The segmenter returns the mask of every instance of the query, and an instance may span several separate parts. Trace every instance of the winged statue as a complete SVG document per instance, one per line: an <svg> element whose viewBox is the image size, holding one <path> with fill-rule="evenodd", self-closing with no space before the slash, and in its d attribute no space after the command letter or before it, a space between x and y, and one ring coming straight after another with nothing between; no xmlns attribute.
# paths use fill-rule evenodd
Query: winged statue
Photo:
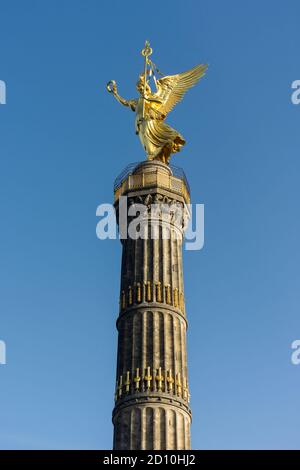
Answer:
<svg viewBox="0 0 300 470"><path fill-rule="evenodd" d="M152 53L149 42L146 41L145 47L142 51L145 61L144 73L140 75L136 87L140 96L136 99L126 100L118 94L116 82L112 79L107 85L107 90L123 105L129 107L136 113L135 126L135 130L140 139L149 160L158 160L168 164L172 153L179 152L181 148L185 143L184 137L177 131L168 125L165 121L168 114L183 97L187 90L197 83L198 80L204 75L207 68L207 64L200 64L187 71L175 75L163 76L157 80L156 76L156 72L161 74L149 57ZM152 77L156 90L152 91L150 83Z"/></svg>

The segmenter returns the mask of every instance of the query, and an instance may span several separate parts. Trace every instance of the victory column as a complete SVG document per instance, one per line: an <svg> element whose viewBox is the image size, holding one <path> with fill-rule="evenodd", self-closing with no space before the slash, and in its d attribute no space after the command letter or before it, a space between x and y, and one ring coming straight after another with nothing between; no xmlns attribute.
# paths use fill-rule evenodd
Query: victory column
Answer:
<svg viewBox="0 0 300 470"><path fill-rule="evenodd" d="M124 231L124 227L120 227L119 210L122 198L127 197L127 204L130 209L143 206L139 237L128 236L122 239L122 256L120 302L120 312L117 320L118 342L115 405L113 412L114 436L113 448L117 450L169 450L190 449L190 434L191 412L189 404L189 393L187 367L186 336L187 324L184 295L182 259L182 244L187 220L189 216L190 190L183 171L169 164L171 155L179 151L185 143L184 137L164 121L167 115L183 97L186 91L204 75L207 65L200 64L185 72L170 76L163 76L150 58L152 50L147 40L142 53L144 57L144 71L139 77L136 87L140 96L136 99L126 100L119 95L115 81L110 81L106 87L121 104L130 108L136 113L135 130L139 137L147 156L145 161L127 166L116 181L114 191L114 203L120 230ZM126 228L131 221L133 216L127 215ZM155 92L151 88L150 81L155 86ZM163 216L167 211L168 217Z"/></svg>

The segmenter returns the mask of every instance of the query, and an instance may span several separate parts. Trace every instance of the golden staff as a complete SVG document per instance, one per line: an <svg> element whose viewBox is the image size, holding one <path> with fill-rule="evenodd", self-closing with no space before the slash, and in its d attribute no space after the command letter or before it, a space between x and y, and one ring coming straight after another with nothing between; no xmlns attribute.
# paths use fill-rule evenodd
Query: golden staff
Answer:
<svg viewBox="0 0 300 470"><path fill-rule="evenodd" d="M152 53L153 51L148 40L145 41L145 46L141 53L143 55L145 59L144 66L144 84L143 103L142 116L144 119L145 109L145 98L147 78L147 72L148 58Z"/></svg>

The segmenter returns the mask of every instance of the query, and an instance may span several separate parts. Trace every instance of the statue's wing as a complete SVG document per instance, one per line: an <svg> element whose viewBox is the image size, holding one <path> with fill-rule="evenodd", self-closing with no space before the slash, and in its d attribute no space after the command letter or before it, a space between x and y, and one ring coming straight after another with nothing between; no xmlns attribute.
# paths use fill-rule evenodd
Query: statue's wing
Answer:
<svg viewBox="0 0 300 470"><path fill-rule="evenodd" d="M186 91L191 87L197 83L197 82L205 73L207 66L206 64L200 64L185 72L176 75L170 76L166 76L156 81L157 91L154 96L156 98L162 103L158 108L159 111L165 115L167 115L179 101L181 101Z"/></svg>

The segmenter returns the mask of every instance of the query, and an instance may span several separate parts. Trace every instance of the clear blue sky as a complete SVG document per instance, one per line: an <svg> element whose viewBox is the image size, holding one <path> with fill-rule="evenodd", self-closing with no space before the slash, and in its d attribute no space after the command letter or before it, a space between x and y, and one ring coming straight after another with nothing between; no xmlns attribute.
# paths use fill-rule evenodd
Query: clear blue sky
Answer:
<svg viewBox="0 0 300 470"><path fill-rule="evenodd" d="M300 367L290 365L291 341L300 338L300 270L299 238L300 106L291 105L291 83L300 78L300 5L298 1L165 1L161 3L82 0L28 1L0 0L0 79L7 83L7 104L0 107L0 192L1 196L0 337L7 345L7 366L0 366L0 449L98 449L111 447L112 433L111 417L115 375L117 338L115 322L117 316L121 249L119 241L101 241L96 238L96 206L113 200L113 180L128 163L145 158L133 127L134 114L117 104L104 88L109 79L117 80L121 95L136 97L135 83L143 65L139 51L148 37L154 49L153 59L165 74L175 74L203 61L210 63L207 76L170 115L169 122L185 136L188 145L172 161L185 169L191 186L193 202L205 203L205 249L184 254L186 297L189 322L188 339L189 371L193 413L192 446L199 449L264 448L300 448L299 414Z"/></svg>

